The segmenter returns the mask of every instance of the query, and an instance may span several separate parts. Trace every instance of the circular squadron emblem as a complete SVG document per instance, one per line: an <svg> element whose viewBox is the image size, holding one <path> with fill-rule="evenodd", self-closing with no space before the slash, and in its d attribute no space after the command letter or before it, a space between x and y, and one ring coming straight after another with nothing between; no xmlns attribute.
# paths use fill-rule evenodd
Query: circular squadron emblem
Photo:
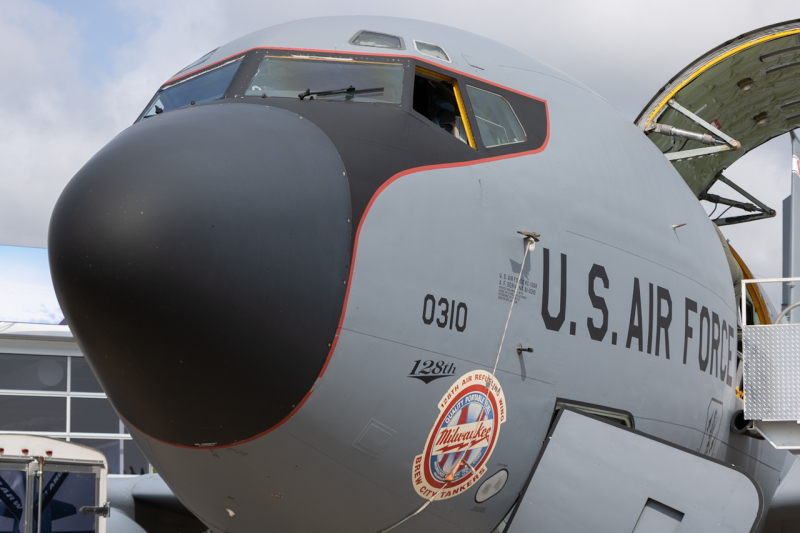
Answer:
<svg viewBox="0 0 800 533"><path fill-rule="evenodd" d="M506 419L506 404L502 389L494 376L488 371L474 370L457 379L438 404L440 414L428 437L423 453L415 458L412 470L412 479L415 489L420 496L428 499L438 492L437 500L446 499L464 492L487 472L486 464L497 442L501 425ZM452 474L451 482L445 479ZM488 390L487 383L492 383Z"/></svg>

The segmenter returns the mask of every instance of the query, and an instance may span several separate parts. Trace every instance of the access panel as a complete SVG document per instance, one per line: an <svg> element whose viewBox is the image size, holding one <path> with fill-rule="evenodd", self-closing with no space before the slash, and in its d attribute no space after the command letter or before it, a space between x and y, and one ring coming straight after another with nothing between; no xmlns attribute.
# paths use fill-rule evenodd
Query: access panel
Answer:
<svg viewBox="0 0 800 533"><path fill-rule="evenodd" d="M744 532L754 531L763 514L763 496L755 481L745 473L686 449L675 446L637 431L565 408L561 411L536 464L531 479L509 524L508 532L631 532L635 533Z"/></svg>

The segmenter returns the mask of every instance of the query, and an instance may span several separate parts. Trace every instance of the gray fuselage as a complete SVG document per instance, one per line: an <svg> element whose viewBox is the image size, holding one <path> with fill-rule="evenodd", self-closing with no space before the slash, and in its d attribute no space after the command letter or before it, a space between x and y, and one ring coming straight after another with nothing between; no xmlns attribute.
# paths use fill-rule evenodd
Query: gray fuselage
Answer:
<svg viewBox="0 0 800 533"><path fill-rule="evenodd" d="M368 152L373 144L409 143L403 131L387 131L385 138L359 136L359 129L331 134L311 106L358 106L359 121L379 104L233 96L143 119L118 137L85 168L114 182L114 158L128 149L124 143L155 135L159 123L174 128L164 143L198 116L211 131L233 116L254 133L262 120L281 127L287 139L246 146L267 156L256 167L293 172L281 158L297 160L328 181L299 190L298 195L324 193L282 223L306 226L301 233L290 233L299 255L249 266L253 276L277 276L270 287L291 301L294 290L330 295L317 309L340 306L329 329L321 365L302 374L309 384L259 429L262 404L235 390L283 390L287 369L264 370L241 354L232 325L213 332L181 323L172 346L213 335L220 343L217 353L197 358L215 375L193 385L181 369L193 355L160 356L135 380L136 353L122 354L72 295L73 274L91 268L77 260L61 268L58 226L67 227L67 198L78 198L72 183L53 217L50 248L57 293L80 344L138 445L184 505L216 531L378 531L393 524L425 503L415 485L414 460L423 452L440 415L439 402L459 378L475 371L492 372L517 280L522 275L495 376L506 401L505 418L481 466L484 473L463 492L433 504L395 531L489 532L506 516L529 477L559 401L584 403L629 413L640 431L748 470L758 481L768 502L777 487L786 455L728 430L730 415L742 405L735 393L737 310L728 264L712 223L678 173L646 137L602 98L561 73L494 41L435 24L391 18L341 17L292 22L256 32L220 48L194 68L203 69L253 49L323 55L382 54L456 78L463 84L480 83L545 104L546 134L538 146L516 151L476 148L475 157L416 165L387 177L365 200L360 198L342 145ZM304 329L291 330L299 350L286 341L275 354L271 328L284 328L258 314L272 299L239 305L220 291L246 296L248 273L240 287L231 264L185 283L177 270L169 283L207 297L225 315L243 311L256 348L247 358L275 357L284 365L303 358ZM203 416L209 431L253 420L255 427L229 437L170 435L184 417ZM126 232L154 209L153 193L110 226L116 242L130 238ZM403 37L405 49L395 51L347 43L361 29ZM481 482L506 469L509 479L496 496L478 503ZM170 401L157 402L147 380L198 407L172 413ZM216 232L236 216L266 216L256 208L221 212L201 231ZM539 232L542 237L520 273L524 244L518 231ZM417 51L414 40L441 46L451 62L434 59ZM202 269L206 261L225 266L225 250L190 256ZM163 249L154 246L122 255L134 263ZM161 332L136 349L141 355L161 345ZM396 114L414 115L406 88ZM147 295L154 312L170 305L156 293ZM117 288L126 270L102 263L121 274L101 281ZM125 387L113 385L118 368L130 369ZM160 157L158 148L141 148L133 158ZM152 327L169 333L171 319L151 320ZM173 220L165 215L153 224L178 225L183 206ZM218 176L233 190L240 184L222 170ZM245 242L257 254L272 241ZM306 307L297 315L316 320L315 310ZM442 137L442 151L460 140ZM241 228L262 224L254 218L240 222ZM191 202L196 190L189 186L184 201ZM237 159L226 165L235 176ZM307 225L324 211L327 218ZM237 241L232 233L219 243ZM132 344L138 332L125 333Z"/></svg>

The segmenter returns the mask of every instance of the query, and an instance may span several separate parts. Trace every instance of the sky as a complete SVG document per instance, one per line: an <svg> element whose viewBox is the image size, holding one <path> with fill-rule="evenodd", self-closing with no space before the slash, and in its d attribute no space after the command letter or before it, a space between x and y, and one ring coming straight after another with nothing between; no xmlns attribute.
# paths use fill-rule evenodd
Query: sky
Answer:
<svg viewBox="0 0 800 533"><path fill-rule="evenodd" d="M8 246L0 246L0 322L60 324L64 319L53 288L47 258L47 250L39 248Z"/></svg>
<svg viewBox="0 0 800 533"><path fill-rule="evenodd" d="M139 0L71 1L3 0L0 27L3 43L0 54L0 244L30 247L45 247L50 213L63 187L93 154L134 121L161 83L188 64L218 46L257 29L304 17L330 15L387 15L427 20L450 25L500 41L551 65L586 84L633 121L648 101L673 75L707 51L740 34L770 24L800 18L800 4L795 0L703 2L678 0L667 3L636 0L491 1L411 0L378 3L374 0L282 2L255 0ZM782 136L744 156L725 175L778 211L776 218L722 229L758 278L781 276L781 202L789 192L790 152L788 136ZM728 195L719 184L711 191Z"/></svg>

